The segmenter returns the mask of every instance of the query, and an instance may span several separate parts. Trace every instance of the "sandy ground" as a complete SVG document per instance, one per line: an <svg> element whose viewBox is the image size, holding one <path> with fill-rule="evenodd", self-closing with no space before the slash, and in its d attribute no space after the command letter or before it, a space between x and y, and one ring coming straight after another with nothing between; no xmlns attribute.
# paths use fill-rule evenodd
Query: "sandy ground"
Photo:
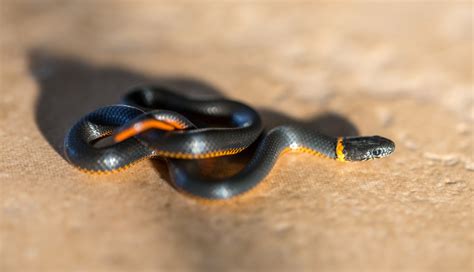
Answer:
<svg viewBox="0 0 474 272"><path fill-rule="evenodd" d="M0 271L407 271L473 271L473 226L472 193L474 168L473 119L473 7L471 2L377 3L338 3L229 1L169 3L154 1L1 1L0 6L0 151ZM396 153L391 158L363 163L343 164L303 154L284 155L262 186L252 194L224 203L205 205L176 192L166 181L166 164L147 161L120 174L94 178L77 171L62 158L62 140L67 129L82 115L100 106L115 103L132 86L146 83L172 84L197 95L220 95L246 102L260 111L268 127L284 123L299 123L334 134L385 135L397 143Z"/></svg>

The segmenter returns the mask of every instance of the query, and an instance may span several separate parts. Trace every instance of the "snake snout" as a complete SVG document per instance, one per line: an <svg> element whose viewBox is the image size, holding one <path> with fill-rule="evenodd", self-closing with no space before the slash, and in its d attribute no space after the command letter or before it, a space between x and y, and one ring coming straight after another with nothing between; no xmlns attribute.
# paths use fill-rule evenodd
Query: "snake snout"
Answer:
<svg viewBox="0 0 474 272"><path fill-rule="evenodd" d="M380 158L385 157L391 154L395 151L395 143L391 140L384 137L378 136L373 136L372 138L374 149L370 152L372 153L371 155L375 158Z"/></svg>

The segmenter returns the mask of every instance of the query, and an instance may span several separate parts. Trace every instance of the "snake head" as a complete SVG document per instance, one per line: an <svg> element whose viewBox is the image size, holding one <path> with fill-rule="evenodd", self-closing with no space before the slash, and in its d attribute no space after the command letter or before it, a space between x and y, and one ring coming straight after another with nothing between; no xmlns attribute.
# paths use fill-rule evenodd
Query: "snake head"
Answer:
<svg viewBox="0 0 474 272"><path fill-rule="evenodd" d="M370 136L366 137L346 137L341 139L338 145L343 145L338 149L342 152L343 160L350 161L362 161L369 160L386 157L387 156L394 152L395 148L394 142L386 138L378 136Z"/></svg>

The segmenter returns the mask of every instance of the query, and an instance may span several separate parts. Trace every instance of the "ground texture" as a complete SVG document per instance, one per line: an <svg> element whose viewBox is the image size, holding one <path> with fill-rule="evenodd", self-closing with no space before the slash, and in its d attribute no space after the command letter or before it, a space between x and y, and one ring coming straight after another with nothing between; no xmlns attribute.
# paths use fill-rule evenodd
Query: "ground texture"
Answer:
<svg viewBox="0 0 474 272"><path fill-rule="evenodd" d="M206 2L164 3L156 1L3 1L0 6L0 270L9 271L324 271L473 271L473 206L474 144L472 3L443 4L439 1L423 3L358 3L319 4L308 2ZM130 87L147 83L170 84L197 95L224 96L246 102L260 111L268 127L283 123L299 123L334 134L384 135L396 141L397 151L390 158L365 163L345 164L301 154L284 155L260 188L249 195L224 203L204 204L178 193L167 182L166 164L146 161L120 174L93 178L75 170L62 158L62 140L68 128L82 115L100 106L115 103Z"/></svg>

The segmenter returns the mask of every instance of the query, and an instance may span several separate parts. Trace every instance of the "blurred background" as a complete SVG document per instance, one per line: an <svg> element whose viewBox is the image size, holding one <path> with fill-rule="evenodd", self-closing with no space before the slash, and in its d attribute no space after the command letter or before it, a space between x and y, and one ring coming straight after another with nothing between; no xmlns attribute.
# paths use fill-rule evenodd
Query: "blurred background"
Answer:
<svg viewBox="0 0 474 272"><path fill-rule="evenodd" d="M473 121L473 3L469 1L348 1L328 2L294 1L28 1L0 0L0 186L0 267L7 271L222 271L470 271L472 267L473 241L472 186L474 166ZM283 156L261 189L251 195L222 204L204 205L177 193L166 181L165 164L145 162L121 174L99 178L86 176L72 169L62 158L62 142L67 129L84 114L100 106L116 103L130 87L148 83L172 85L193 96L224 96L245 102L259 109L267 127L289 122L298 123L334 134L379 134L395 140L397 152L389 159L367 163L342 165L303 154Z"/></svg>

